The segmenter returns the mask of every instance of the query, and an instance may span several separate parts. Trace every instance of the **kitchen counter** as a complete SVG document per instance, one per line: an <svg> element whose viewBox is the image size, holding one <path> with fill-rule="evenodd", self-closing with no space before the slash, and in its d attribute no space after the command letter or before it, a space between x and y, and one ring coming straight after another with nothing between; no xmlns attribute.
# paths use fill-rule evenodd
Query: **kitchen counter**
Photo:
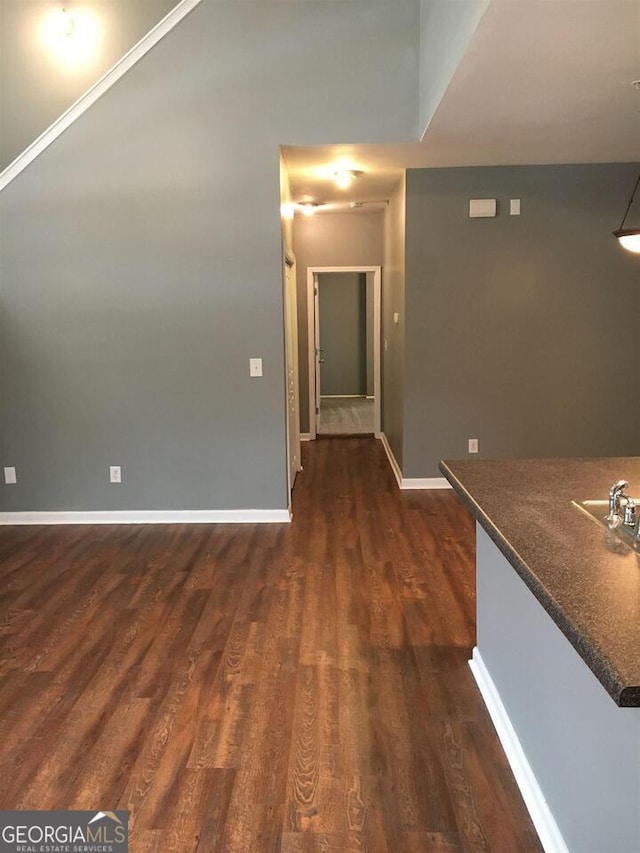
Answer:
<svg viewBox="0 0 640 853"><path fill-rule="evenodd" d="M476 518L476 616L477 644L469 663L545 850L554 853L627 853L640 850L640 561L636 551L571 503L607 499L610 485L621 478L629 482L628 494L640 497L640 458L607 459L469 460L441 462L440 469Z"/></svg>
<svg viewBox="0 0 640 853"><path fill-rule="evenodd" d="M629 481L629 495L640 496L640 458L630 458L443 461L439 467L461 499L619 707L640 707L640 559L633 550L572 505L572 501L606 499L610 485L621 477Z"/></svg>

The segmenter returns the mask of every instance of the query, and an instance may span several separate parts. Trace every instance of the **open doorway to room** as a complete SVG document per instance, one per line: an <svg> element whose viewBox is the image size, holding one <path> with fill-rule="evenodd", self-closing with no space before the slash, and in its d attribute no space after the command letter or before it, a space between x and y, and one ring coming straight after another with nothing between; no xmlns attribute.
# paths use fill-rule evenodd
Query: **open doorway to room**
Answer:
<svg viewBox="0 0 640 853"><path fill-rule="evenodd" d="M366 273L345 272L341 273L321 273L316 275L316 346L319 350L319 375L316 380L316 404L319 409L316 426L318 434L336 434L341 435L374 434L373 344L373 311L372 284L368 294Z"/></svg>
<svg viewBox="0 0 640 853"><path fill-rule="evenodd" d="M308 267L308 311L309 405L310 439L322 435L380 434L380 267Z"/></svg>

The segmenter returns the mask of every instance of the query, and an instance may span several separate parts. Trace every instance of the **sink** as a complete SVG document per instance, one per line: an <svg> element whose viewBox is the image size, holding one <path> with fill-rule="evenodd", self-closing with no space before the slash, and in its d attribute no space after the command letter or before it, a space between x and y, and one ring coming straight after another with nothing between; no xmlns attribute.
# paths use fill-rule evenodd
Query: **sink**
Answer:
<svg viewBox="0 0 640 853"><path fill-rule="evenodd" d="M621 542L630 547L640 554L640 541L635 538L633 529L621 523L616 524L612 524L607 520L608 514L608 500L587 500L583 501L572 501L573 506L600 525L610 534L614 536ZM634 499L639 506L640 506L640 499Z"/></svg>

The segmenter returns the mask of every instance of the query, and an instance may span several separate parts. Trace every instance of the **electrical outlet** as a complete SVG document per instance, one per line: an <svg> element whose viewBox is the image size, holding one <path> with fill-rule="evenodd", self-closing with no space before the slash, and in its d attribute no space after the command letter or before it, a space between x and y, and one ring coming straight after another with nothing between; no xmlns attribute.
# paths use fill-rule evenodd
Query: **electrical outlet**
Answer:
<svg viewBox="0 0 640 853"><path fill-rule="evenodd" d="M16 471L16 467L10 466L12 467L4 467L4 474L5 484L16 484L17 482Z"/></svg>
<svg viewBox="0 0 640 853"><path fill-rule="evenodd" d="M250 358L250 376L254 378L262 377L263 373L262 362L262 358Z"/></svg>
<svg viewBox="0 0 640 853"><path fill-rule="evenodd" d="M110 483L122 483L121 476L121 466L110 466Z"/></svg>
<svg viewBox="0 0 640 853"><path fill-rule="evenodd" d="M468 440L468 453L473 454L478 453L478 438L473 438Z"/></svg>

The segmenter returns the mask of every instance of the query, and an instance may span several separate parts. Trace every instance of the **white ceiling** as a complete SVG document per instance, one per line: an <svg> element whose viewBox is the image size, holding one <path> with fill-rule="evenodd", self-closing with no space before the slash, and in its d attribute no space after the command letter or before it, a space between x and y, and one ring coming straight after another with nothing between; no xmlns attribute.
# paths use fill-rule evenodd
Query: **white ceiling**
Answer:
<svg viewBox="0 0 640 853"><path fill-rule="evenodd" d="M640 161L640 91L631 84L640 78L640 0L492 0L421 142L402 145L289 147L283 150L296 202L305 199L329 202L323 210L349 210L348 201L387 199L403 169L440 166ZM339 164L366 171L348 190L338 190L330 177Z"/></svg>

